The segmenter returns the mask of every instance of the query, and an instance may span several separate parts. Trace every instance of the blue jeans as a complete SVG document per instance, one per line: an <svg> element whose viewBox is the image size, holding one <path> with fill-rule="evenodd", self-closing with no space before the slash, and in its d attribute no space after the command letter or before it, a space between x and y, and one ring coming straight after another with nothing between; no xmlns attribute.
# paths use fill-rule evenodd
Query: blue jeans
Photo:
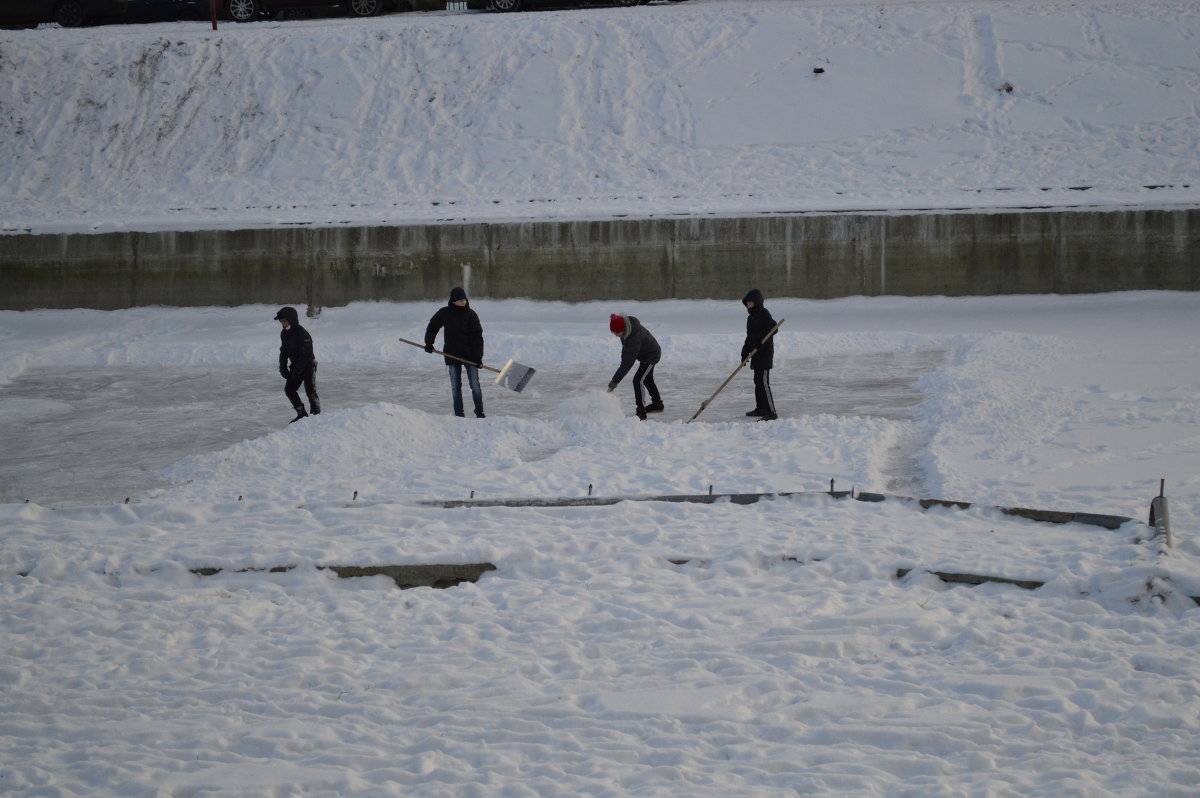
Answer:
<svg viewBox="0 0 1200 798"><path fill-rule="evenodd" d="M479 369L475 366L455 363L447 366L450 379L454 414L460 417L464 416L464 409L462 395L462 369L466 369L468 382L472 397L476 416L484 416L481 386L479 382Z"/></svg>

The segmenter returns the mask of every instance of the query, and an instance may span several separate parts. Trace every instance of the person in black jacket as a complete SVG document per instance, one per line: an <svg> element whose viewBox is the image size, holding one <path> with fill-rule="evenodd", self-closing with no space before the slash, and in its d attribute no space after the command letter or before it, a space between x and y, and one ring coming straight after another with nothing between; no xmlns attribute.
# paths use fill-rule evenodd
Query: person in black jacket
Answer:
<svg viewBox="0 0 1200 798"><path fill-rule="evenodd" d="M636 317L622 314L610 314L610 332L622 339L621 363L610 381L607 390L612 392L637 361L638 365L633 380L637 417L642 420L646 419L648 413L662 412L664 408L653 374L655 366L661 359L661 348L654 336L644 327ZM643 386L649 393L652 402L648 405L644 404Z"/></svg>
<svg viewBox="0 0 1200 798"><path fill-rule="evenodd" d="M280 309L274 318L282 324L279 360L279 371L285 382L284 392L297 414L289 424L309 415L300 399L297 388L303 384L313 415L320 414L320 403L316 389L315 378L317 363L310 334L298 322L298 315L295 308L288 306Z"/></svg>
<svg viewBox="0 0 1200 798"><path fill-rule="evenodd" d="M462 393L462 371L465 367L477 418L485 418L478 368L484 356L484 338L480 320L475 311L470 308L465 289L456 287L451 290L448 303L434 314L427 327L424 340L426 352L433 352L438 330L444 330L442 351L446 355L451 355L470 362L465 363L450 357L444 358L448 368L451 386L454 416L464 417Z"/></svg>
<svg viewBox="0 0 1200 798"><path fill-rule="evenodd" d="M777 324L765 306L762 292L758 289L753 289L741 300L748 311L746 330L746 337L741 350L742 361L754 350L750 365L754 375L755 407L745 415L765 420L776 420L777 415L770 385L769 373L773 366L774 336L763 342L765 338Z"/></svg>

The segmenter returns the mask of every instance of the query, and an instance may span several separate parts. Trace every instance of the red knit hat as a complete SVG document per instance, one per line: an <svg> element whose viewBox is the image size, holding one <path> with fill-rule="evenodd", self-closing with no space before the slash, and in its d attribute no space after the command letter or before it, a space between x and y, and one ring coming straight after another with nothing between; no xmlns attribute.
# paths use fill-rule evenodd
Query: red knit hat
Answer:
<svg viewBox="0 0 1200 798"><path fill-rule="evenodd" d="M625 319L621 316L617 314L611 314L609 328L611 333L621 335L625 330Z"/></svg>

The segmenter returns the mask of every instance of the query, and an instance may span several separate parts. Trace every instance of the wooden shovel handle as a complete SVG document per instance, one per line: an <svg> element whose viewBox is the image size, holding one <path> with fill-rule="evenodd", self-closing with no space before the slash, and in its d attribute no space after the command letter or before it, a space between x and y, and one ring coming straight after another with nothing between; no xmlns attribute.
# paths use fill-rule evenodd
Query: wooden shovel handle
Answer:
<svg viewBox="0 0 1200 798"><path fill-rule="evenodd" d="M501 369L494 368L481 363L476 363L457 356L435 349L430 353L441 355L461 362L465 364L473 366L497 373L501 373ZM424 350L426 345L400 337L398 340Z"/></svg>

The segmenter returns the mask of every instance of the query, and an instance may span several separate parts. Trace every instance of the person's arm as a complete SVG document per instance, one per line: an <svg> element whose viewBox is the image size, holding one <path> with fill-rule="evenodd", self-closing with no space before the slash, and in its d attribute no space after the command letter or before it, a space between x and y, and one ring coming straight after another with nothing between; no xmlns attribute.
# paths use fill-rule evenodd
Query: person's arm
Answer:
<svg viewBox="0 0 1200 798"><path fill-rule="evenodd" d="M476 313L472 312L471 329L472 353L472 359L478 364L482 364L484 357L484 338L481 321Z"/></svg>
<svg viewBox="0 0 1200 798"><path fill-rule="evenodd" d="M613 390L630 370L636 361L638 347L635 341L628 339L623 343L621 363L619 367L611 379L608 388L609 391Z"/></svg>
<svg viewBox="0 0 1200 798"><path fill-rule="evenodd" d="M281 333L281 341L279 357L279 372L284 379L288 379L290 375L288 367L288 356L284 337Z"/></svg>
<svg viewBox="0 0 1200 798"><path fill-rule="evenodd" d="M442 327L442 311L440 308L433 316L428 323L424 338L425 348L426 352L432 352L434 348L434 344L437 336Z"/></svg>

